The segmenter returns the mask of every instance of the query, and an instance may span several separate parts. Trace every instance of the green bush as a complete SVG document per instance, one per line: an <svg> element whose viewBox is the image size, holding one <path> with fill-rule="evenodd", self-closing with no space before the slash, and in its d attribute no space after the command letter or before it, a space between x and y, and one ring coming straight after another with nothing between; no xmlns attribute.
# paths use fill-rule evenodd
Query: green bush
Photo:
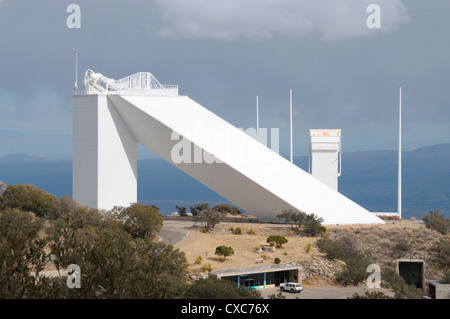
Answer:
<svg viewBox="0 0 450 319"><path fill-rule="evenodd" d="M200 256L198 256L195 261L195 264L200 265L202 262L202 257Z"/></svg>
<svg viewBox="0 0 450 319"><path fill-rule="evenodd" d="M0 197L0 210L3 210L7 208L17 208L23 211L32 212L38 217L55 218L58 216L59 208L59 204L58 199L54 195L47 193L42 189L39 189L32 185L17 185L9 185Z"/></svg>
<svg viewBox="0 0 450 319"><path fill-rule="evenodd" d="M444 237L439 240L439 241L436 246L435 249L437 252L437 256L438 264L445 270L449 270L450 268L450 237Z"/></svg>
<svg viewBox="0 0 450 319"><path fill-rule="evenodd" d="M438 210L431 211L431 209L427 214L423 216L422 220L424 221L427 228L433 229L439 232L444 235L448 234L450 229L450 219L446 218L444 214L440 214Z"/></svg>
<svg viewBox="0 0 450 319"><path fill-rule="evenodd" d="M203 272L211 272L212 270L212 268L210 264L209 263L204 265L203 265L201 269Z"/></svg>
<svg viewBox="0 0 450 319"><path fill-rule="evenodd" d="M117 211L120 211L119 215L123 222L124 228L133 238L140 238L145 239L154 237L162 228L163 220L159 212L159 209L154 206L148 205L142 205L137 203L133 203L128 207L125 208L121 207L117 208L116 206Z"/></svg>
<svg viewBox="0 0 450 319"><path fill-rule="evenodd" d="M399 299L422 299L422 290L418 289L413 285L409 285L405 282L403 278L399 276L395 270L389 268L382 270L381 274L382 282L382 287L389 289L392 289L395 293L394 298Z"/></svg>
<svg viewBox="0 0 450 319"><path fill-rule="evenodd" d="M283 247L281 246L289 241L284 237L280 235L272 235L267 238L267 243L271 244L275 244L277 248Z"/></svg>
<svg viewBox="0 0 450 319"><path fill-rule="evenodd" d="M7 208L0 212L0 298L16 298L14 299L29 298L38 294L42 288L44 278L40 274L46 262L48 256L44 249L47 244L47 240L38 238L43 225L42 220L38 219L33 213L22 211L16 208ZM31 273L35 271L35 276Z"/></svg>
<svg viewBox="0 0 450 319"><path fill-rule="evenodd" d="M242 233L242 230L238 227L234 229L234 234L237 235L242 235L243 231Z"/></svg>
<svg viewBox="0 0 450 319"><path fill-rule="evenodd" d="M281 259L277 257L274 259L274 263L276 264L280 264L281 263Z"/></svg>
<svg viewBox="0 0 450 319"><path fill-rule="evenodd" d="M325 257L330 260L338 259L342 259L344 255L343 247L339 241L334 241L330 239L328 235L322 235L322 236L316 243L317 248L318 248L321 253L325 253Z"/></svg>
<svg viewBox="0 0 450 319"><path fill-rule="evenodd" d="M325 253L326 258L331 260L336 259L340 259L346 263L345 269L336 276L336 280L346 286L351 284L356 286L367 278L367 266L371 263L367 256L357 250L353 239L349 237L345 237L335 240L330 239L329 236L324 234L316 243L317 246L320 252Z"/></svg>
<svg viewBox="0 0 450 319"><path fill-rule="evenodd" d="M186 298L193 299L258 299L262 299L261 294L258 290L253 290L241 289L237 287L237 284L227 280L221 280L210 278L206 279L201 279L194 282L187 290Z"/></svg>
<svg viewBox="0 0 450 319"><path fill-rule="evenodd" d="M324 228L321 224L323 221L323 219L314 214L310 214L306 216L304 223L303 233L309 236L314 237L322 233ZM326 227L325 230L326 232Z"/></svg>
<svg viewBox="0 0 450 319"><path fill-rule="evenodd" d="M277 215L277 218L284 219L286 224L290 224L293 229L295 225L297 229L302 229L302 231L305 235L313 237L318 235L321 233L326 232L326 228L323 226L321 226L323 219L312 213L307 215L305 212L297 211L290 209L286 210L283 210L281 214Z"/></svg>
<svg viewBox="0 0 450 319"><path fill-rule="evenodd" d="M360 295L356 293L355 293L350 297L346 299L393 299L393 298L383 293L384 292L374 291L372 292L366 291L364 295Z"/></svg>
<svg viewBox="0 0 450 319"><path fill-rule="evenodd" d="M221 245L223 246L220 246L216 247L215 252L216 255L223 256L225 259L228 255L229 256L234 254L234 251L232 247Z"/></svg>
<svg viewBox="0 0 450 319"><path fill-rule="evenodd" d="M241 215L242 213L239 209L231 205L227 204L223 204L215 206L213 208L214 212L215 211L223 213L228 213L232 215Z"/></svg>
<svg viewBox="0 0 450 319"><path fill-rule="evenodd" d="M309 253L312 246L311 244L307 244L305 247L306 254L307 253Z"/></svg>

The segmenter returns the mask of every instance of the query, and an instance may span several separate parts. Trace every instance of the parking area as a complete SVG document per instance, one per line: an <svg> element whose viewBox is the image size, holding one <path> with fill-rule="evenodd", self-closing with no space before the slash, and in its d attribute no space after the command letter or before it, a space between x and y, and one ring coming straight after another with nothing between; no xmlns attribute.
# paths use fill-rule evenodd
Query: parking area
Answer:
<svg viewBox="0 0 450 319"><path fill-rule="evenodd" d="M284 292L279 289L279 287L260 289L261 294L264 299L268 298L271 295L277 295L281 292L282 295L288 299L346 299L356 293L360 295L364 295L365 291L381 291L387 295L392 296L395 294L393 292L387 289L379 288L370 289L365 286L359 286L351 287L305 287L301 293L296 293Z"/></svg>

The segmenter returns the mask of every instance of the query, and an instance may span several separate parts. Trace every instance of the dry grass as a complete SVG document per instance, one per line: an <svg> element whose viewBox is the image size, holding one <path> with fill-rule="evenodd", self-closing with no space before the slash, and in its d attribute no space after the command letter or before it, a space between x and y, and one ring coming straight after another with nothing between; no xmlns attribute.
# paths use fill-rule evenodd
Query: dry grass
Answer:
<svg viewBox="0 0 450 319"><path fill-rule="evenodd" d="M274 264L273 260L277 257L281 259L281 263L288 263L309 260L320 254L313 244L318 238L301 237L297 237L296 233L284 225L278 226L273 226L250 224L235 224L231 225L223 223L217 226L212 233L203 233L197 229L193 229L187 238L174 246L185 252L188 261L190 265L191 272L201 271L201 265L195 264L196 259L201 255L203 264L211 264L212 270L229 269L240 267L248 267ZM266 251L259 253L255 251L256 247L267 244L266 242L268 235L281 235L287 238L289 242L274 251ZM215 255L215 248L221 245L231 246L234 250L234 255L227 257L225 261L219 262L219 256ZM239 227L243 231L241 235L236 235L231 232L230 228L231 226L235 228ZM262 255L266 255L262 263L256 263L256 258L263 258ZM311 244L311 248L308 254L305 249L308 244ZM248 234L249 229L253 230L254 234Z"/></svg>
<svg viewBox="0 0 450 319"><path fill-rule="evenodd" d="M203 264L210 264L213 270L227 269L265 265L273 265L276 257L280 258L282 264L286 263L310 261L323 255L316 249L315 242L320 238L300 237L288 225L280 225L221 223L215 227L212 233L203 233L196 229L192 230L189 236L175 246L185 252L191 272L200 272ZM395 268L397 258L421 258L425 255L430 278L435 275L433 271L436 255L433 250L434 246L439 240L440 236L437 232L427 229L418 221L403 221L389 221L385 225L328 226L327 231L331 238L339 238L343 236L351 236L356 242L358 248L372 258L373 262L378 264L382 267L388 267ZM268 235L280 235L285 237L289 240L283 247L274 251L255 252L255 247L266 244ZM234 250L235 254L226 258L222 263L215 254L215 248L221 245L231 246ZM400 239L407 242L408 251L398 251ZM236 235L229 229L242 228L242 235ZM198 256L202 256L202 265L194 264ZM263 263L256 263L256 258L264 258ZM309 253L305 247L311 245ZM255 234L249 235L251 229Z"/></svg>

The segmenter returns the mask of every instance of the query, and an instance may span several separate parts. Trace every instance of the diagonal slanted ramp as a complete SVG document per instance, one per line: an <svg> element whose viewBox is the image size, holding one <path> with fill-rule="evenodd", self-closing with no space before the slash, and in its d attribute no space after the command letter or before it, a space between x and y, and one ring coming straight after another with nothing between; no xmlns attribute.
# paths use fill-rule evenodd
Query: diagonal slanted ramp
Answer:
<svg viewBox="0 0 450 319"><path fill-rule="evenodd" d="M136 141L197 180L251 214L262 220L277 220L276 216L285 209L292 209L315 214L323 218L325 224L377 224L385 222L338 192L332 189L239 129L235 127L186 96L158 96L111 94L106 97Z"/></svg>

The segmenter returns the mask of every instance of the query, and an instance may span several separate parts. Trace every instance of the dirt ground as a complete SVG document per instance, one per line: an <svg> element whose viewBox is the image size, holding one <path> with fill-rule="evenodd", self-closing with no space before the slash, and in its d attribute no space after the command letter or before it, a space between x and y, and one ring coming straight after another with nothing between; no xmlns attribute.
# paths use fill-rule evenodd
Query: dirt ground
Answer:
<svg viewBox="0 0 450 319"><path fill-rule="evenodd" d="M302 261L311 260L316 256L321 255L312 244L318 239L306 237L298 237L290 226L282 225L250 224L222 223L218 225L213 233L202 233L200 229L196 228L192 229L186 238L174 246L185 253L192 272L199 272L205 265L210 264L212 270L229 269L240 267L248 267L274 264L274 259L278 257L283 264ZM289 242L274 251L255 252L261 245L267 245L267 237L270 235L281 235L287 238ZM234 255L227 257L225 261L221 262L215 252L215 248L222 245L233 247ZM230 228L241 228L243 234L239 235L233 234ZM200 256L202 260L201 264L196 264L195 261ZM256 263L257 258L263 258L263 263ZM309 243L311 246L309 253L305 249ZM248 234L252 230L255 234Z"/></svg>
<svg viewBox="0 0 450 319"><path fill-rule="evenodd" d="M282 264L295 262L312 261L315 257L322 256L313 243L319 238L299 237L290 225L274 224L222 223L217 225L212 233L204 233L198 228L192 228L183 239L174 246L184 252L190 265L189 272L194 273L201 272L203 268L210 265L212 271L217 270L266 265L274 265L274 259L278 257ZM268 235L282 235L289 241L280 248L273 251L256 252L257 248L266 244ZM418 228L423 226L421 221L401 220L403 221L388 221L383 225L376 225L376 227L389 228L395 227L406 228ZM226 258L223 262L219 261L219 256L215 255L215 248L222 245L233 247L234 254ZM333 286L327 278L312 278L303 285L311 287ZM374 227L374 225L328 226L330 230L335 227L344 228ZM242 228L242 235L234 235L231 229ZM263 258L263 263L256 263L256 258ZM199 256L201 257L201 263L195 263ZM171 227L176 227L172 223ZM251 230L255 234L250 234ZM306 250L309 245L309 251Z"/></svg>

